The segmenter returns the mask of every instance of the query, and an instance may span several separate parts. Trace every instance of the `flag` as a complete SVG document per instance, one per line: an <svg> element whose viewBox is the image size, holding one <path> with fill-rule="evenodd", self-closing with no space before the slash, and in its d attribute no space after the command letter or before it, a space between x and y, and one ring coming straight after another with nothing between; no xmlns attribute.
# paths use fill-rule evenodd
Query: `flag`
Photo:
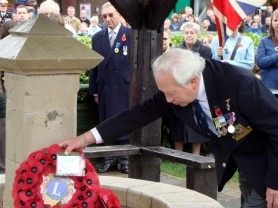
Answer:
<svg viewBox="0 0 278 208"><path fill-rule="evenodd" d="M235 31L238 25L245 17L253 12L261 6L266 3L266 0L213 0L213 10L215 15L215 19L219 40L219 45L222 46L224 45L225 41L226 34L231 35L233 31Z"/></svg>

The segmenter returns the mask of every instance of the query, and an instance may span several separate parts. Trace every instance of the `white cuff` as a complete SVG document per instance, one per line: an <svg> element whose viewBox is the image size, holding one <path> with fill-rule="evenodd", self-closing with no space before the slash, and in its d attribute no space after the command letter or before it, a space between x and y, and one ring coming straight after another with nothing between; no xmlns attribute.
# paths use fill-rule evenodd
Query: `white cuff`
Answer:
<svg viewBox="0 0 278 208"><path fill-rule="evenodd" d="M96 128L94 128L90 130L94 137L95 137L96 143L97 144L103 143L104 142L102 138L101 137L101 136Z"/></svg>

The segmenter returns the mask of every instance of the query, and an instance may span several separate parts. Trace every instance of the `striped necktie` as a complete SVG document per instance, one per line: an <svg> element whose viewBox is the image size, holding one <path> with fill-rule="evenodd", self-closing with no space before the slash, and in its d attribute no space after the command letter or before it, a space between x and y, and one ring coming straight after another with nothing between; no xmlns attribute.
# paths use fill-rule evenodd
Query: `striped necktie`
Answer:
<svg viewBox="0 0 278 208"><path fill-rule="evenodd" d="M211 130L209 127L205 114L201 106L198 101L199 100L195 100L192 104L194 107L195 113L197 124L201 130L205 133L210 137L212 136L216 136Z"/></svg>
<svg viewBox="0 0 278 208"><path fill-rule="evenodd" d="M110 36L109 38L111 49L113 45L115 40L116 35L115 31L111 30L110 32Z"/></svg>

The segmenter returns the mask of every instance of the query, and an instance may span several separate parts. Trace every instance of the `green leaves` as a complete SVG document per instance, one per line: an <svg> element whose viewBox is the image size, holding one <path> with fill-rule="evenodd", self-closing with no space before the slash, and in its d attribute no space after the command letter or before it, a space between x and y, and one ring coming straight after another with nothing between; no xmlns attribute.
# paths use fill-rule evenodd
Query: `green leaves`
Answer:
<svg viewBox="0 0 278 208"><path fill-rule="evenodd" d="M253 41L255 48L256 50L258 46L261 39L265 36L267 35L265 34L254 35L254 33L250 32L246 32L245 31L244 36L246 36L250 37Z"/></svg>
<svg viewBox="0 0 278 208"><path fill-rule="evenodd" d="M171 36L171 41L174 47L176 47L181 44L184 40L184 38L182 34L175 34Z"/></svg>
<svg viewBox="0 0 278 208"><path fill-rule="evenodd" d="M92 48L92 38L87 36L82 36L78 35L77 40L83 44L90 48Z"/></svg>
<svg viewBox="0 0 278 208"><path fill-rule="evenodd" d="M83 73L80 73L80 84L88 84L89 82L89 76L88 78L87 74Z"/></svg>

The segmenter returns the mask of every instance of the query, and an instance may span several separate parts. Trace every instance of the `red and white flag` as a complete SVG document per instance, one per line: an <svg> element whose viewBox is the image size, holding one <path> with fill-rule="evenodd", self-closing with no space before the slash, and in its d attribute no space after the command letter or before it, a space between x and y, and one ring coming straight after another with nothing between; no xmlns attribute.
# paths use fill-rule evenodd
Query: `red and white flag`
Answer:
<svg viewBox="0 0 278 208"><path fill-rule="evenodd" d="M226 34L231 35L233 31L235 31L238 25L245 17L253 12L261 6L266 3L266 0L213 0L212 5L213 5L213 9L215 16L216 25L219 39L219 45L223 45L225 42L225 38Z"/></svg>

